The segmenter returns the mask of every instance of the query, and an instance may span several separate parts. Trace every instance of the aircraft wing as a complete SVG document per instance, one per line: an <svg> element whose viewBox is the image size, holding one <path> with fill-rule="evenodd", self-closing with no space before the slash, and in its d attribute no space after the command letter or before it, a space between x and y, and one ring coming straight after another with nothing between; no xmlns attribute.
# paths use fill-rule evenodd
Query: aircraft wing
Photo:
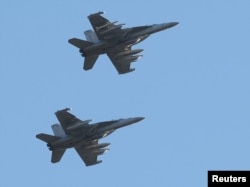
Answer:
<svg viewBox="0 0 250 187"><path fill-rule="evenodd" d="M122 26L125 24L114 24L118 21L114 22L111 22L102 16L100 15L104 13L102 12L97 12L99 13L92 14L88 16L88 18L96 34L100 41L101 40L110 39L119 35L121 35L122 32L123 34Z"/></svg>
<svg viewBox="0 0 250 187"><path fill-rule="evenodd" d="M101 144L98 144L98 140L94 140L94 141L89 142L89 144L85 145L75 146L75 149L87 167L88 166L89 166L101 163L103 161L97 159L98 156L104 154L107 149L103 148L99 148Z"/></svg>
<svg viewBox="0 0 250 187"><path fill-rule="evenodd" d="M70 113L66 111L70 110L69 108L65 108L67 109L60 110L56 112L55 113L55 114L63 129L66 134L70 133L69 132L70 127L71 127L75 125L80 122L84 122L83 121L79 119Z"/></svg>
<svg viewBox="0 0 250 187"><path fill-rule="evenodd" d="M136 54L132 52L136 51L134 52L138 53L142 51L141 49L137 51L137 50L132 51L131 48L132 47L124 47L122 48L114 48L108 51L107 54L110 59L115 67L119 74L123 74L131 72L135 70L134 68L130 68L130 64L133 62L138 60L142 55L133 55Z"/></svg>

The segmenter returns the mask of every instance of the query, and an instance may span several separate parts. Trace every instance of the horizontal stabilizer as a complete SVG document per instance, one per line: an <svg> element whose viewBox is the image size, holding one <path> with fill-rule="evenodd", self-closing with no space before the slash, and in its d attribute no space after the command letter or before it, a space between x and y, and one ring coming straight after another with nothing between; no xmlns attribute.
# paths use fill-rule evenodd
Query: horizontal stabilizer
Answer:
<svg viewBox="0 0 250 187"><path fill-rule="evenodd" d="M42 133L38 134L37 133L36 138L37 138L47 143L50 143L58 140L59 139L61 138L56 136L55 136Z"/></svg>
<svg viewBox="0 0 250 187"><path fill-rule="evenodd" d="M68 40L68 42L76 47L81 48L79 49L83 49L93 44L93 42L91 42L75 38L71 38L73 39Z"/></svg>
<svg viewBox="0 0 250 187"><path fill-rule="evenodd" d="M89 56L85 57L84 64L84 65L83 69L86 70L92 69L99 55L91 55L93 56Z"/></svg>
<svg viewBox="0 0 250 187"><path fill-rule="evenodd" d="M61 159L66 150L67 149L61 149L63 150L58 150L52 151L52 153L51 162L54 163L59 162Z"/></svg>

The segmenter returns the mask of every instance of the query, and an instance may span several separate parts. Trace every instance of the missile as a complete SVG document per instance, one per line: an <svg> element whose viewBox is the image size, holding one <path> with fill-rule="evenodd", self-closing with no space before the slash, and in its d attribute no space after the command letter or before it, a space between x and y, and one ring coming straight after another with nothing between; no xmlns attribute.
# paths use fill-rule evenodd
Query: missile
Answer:
<svg viewBox="0 0 250 187"><path fill-rule="evenodd" d="M74 130L78 128L83 126L88 125L89 122L93 120L86 120L84 121L83 121L74 125L67 128L67 130Z"/></svg>
<svg viewBox="0 0 250 187"><path fill-rule="evenodd" d="M124 41L126 42L121 43L121 46L127 45L130 46L134 45L144 40L149 36L147 35L143 36L137 37Z"/></svg>
<svg viewBox="0 0 250 187"><path fill-rule="evenodd" d="M136 49L134 50L130 50L121 52L116 55L116 59L117 58L125 56L133 55L139 53L143 51L143 49Z"/></svg>
<svg viewBox="0 0 250 187"><path fill-rule="evenodd" d="M95 155L101 155L105 153L106 151L107 153L107 149L95 149L97 150L92 150L94 151L84 153L84 155L88 156Z"/></svg>
<svg viewBox="0 0 250 187"><path fill-rule="evenodd" d="M121 59L121 61L119 62L123 63L132 62L136 61L142 57L142 55L136 55L134 56L129 56L125 58Z"/></svg>
<svg viewBox="0 0 250 187"><path fill-rule="evenodd" d="M83 148L87 150L98 149L106 147L110 145L110 143L102 143L100 144L90 145Z"/></svg>
<svg viewBox="0 0 250 187"><path fill-rule="evenodd" d="M98 31L103 28L107 27L111 25L113 25L119 21L115 21L113 22L109 22L101 26L97 27L96 26L96 31Z"/></svg>
<svg viewBox="0 0 250 187"><path fill-rule="evenodd" d="M100 33L100 35L104 35L113 34L110 32L114 32L114 31L119 29L124 25L126 24L117 24L119 25L115 25L111 28Z"/></svg>
<svg viewBox="0 0 250 187"><path fill-rule="evenodd" d="M141 40L138 38L133 38L135 39L128 40L123 43L120 44L122 45L133 45L139 42Z"/></svg>

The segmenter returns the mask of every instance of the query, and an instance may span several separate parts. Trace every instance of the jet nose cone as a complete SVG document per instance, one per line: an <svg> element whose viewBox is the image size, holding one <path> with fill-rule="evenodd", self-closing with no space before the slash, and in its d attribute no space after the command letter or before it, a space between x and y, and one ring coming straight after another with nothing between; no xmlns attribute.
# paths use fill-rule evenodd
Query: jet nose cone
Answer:
<svg viewBox="0 0 250 187"><path fill-rule="evenodd" d="M179 22L171 22L169 23L168 24L168 28L174 27L175 26L179 24Z"/></svg>
<svg viewBox="0 0 250 187"><path fill-rule="evenodd" d="M144 117L137 117L133 119L135 120L133 121L138 122L144 119Z"/></svg>

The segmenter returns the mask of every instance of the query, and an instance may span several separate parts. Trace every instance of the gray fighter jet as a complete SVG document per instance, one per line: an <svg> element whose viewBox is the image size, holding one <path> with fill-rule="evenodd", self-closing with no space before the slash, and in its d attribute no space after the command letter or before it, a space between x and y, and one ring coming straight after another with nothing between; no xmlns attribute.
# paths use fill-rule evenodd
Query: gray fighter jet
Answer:
<svg viewBox="0 0 250 187"><path fill-rule="evenodd" d="M107 121L91 124L88 123L92 120L87 120L83 121L75 117L75 116L68 112L69 108L68 108L55 112L56 117L57 117L60 124L55 124L51 126L54 133L54 135L50 135L42 133L36 135L37 138L47 143L49 149L52 153L51 162L54 163L59 162L67 148L71 148L74 147L77 152L80 156L84 162L86 166L94 165L102 162L101 160L97 160L98 155L104 154L108 150L107 146L111 143L98 143L98 140L105 137L113 132L117 129L140 121L144 119L143 117L138 117L132 118Z"/></svg>
<svg viewBox="0 0 250 187"><path fill-rule="evenodd" d="M85 57L83 70L87 70L92 69L97 59L100 54L107 54L120 75L136 70L134 68L130 68L130 64L143 56L139 53L144 49L133 49L132 51L132 46L146 39L149 35L172 27L178 24L178 22L172 22L160 24L156 24L148 26L143 26L127 28L123 29L122 26L126 24L117 24L116 25L117 21L111 22L102 16L103 12L99 12L94 14L89 15L88 18L94 30L95 31L90 30L84 31L87 41L75 38L68 40L69 43L79 48L82 56Z"/></svg>

